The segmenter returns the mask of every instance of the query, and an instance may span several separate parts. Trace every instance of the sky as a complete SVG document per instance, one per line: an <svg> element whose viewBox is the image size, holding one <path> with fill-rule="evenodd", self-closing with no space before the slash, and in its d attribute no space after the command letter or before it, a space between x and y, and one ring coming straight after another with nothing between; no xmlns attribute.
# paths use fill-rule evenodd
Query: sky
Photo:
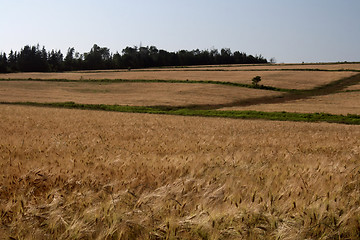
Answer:
<svg viewBox="0 0 360 240"><path fill-rule="evenodd" d="M221 48L229 48L233 51L239 51L254 55L261 55L267 59L275 58L278 63L324 62L351 61L360 61L360 0L218 0L100 0L0 0L0 51L8 54L11 50L18 51L26 45L42 45L49 51L53 49L61 50L64 56L70 46L80 53L89 52L94 44L108 48L114 53L128 46L152 46L169 51Z"/></svg>

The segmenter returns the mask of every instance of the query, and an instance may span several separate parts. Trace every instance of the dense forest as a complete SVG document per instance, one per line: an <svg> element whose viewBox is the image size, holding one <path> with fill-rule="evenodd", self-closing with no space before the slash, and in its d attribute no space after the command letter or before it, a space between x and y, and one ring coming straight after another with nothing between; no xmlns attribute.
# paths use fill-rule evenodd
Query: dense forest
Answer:
<svg viewBox="0 0 360 240"><path fill-rule="evenodd" d="M145 68L150 67L177 66L204 65L229 64L246 64L267 63L267 60L261 56L254 56L238 51L233 52L228 48L224 48L219 51L217 49L205 50L181 50L177 52L170 52L158 49L154 46L146 47L127 47L121 51L121 55L118 51L114 54L110 52L109 48L99 46L94 44L90 51L83 54L76 52L74 48L69 48L65 56L58 50L47 51L44 47L27 45L19 51L12 51L8 54L4 53L0 53L0 72L4 73L11 72L53 72L62 71L85 70L117 69Z"/></svg>

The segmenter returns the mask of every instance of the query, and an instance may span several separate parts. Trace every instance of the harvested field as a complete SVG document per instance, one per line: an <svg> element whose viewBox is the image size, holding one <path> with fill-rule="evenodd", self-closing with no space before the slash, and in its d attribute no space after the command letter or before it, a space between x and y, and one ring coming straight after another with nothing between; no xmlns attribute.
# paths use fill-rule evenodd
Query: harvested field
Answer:
<svg viewBox="0 0 360 240"><path fill-rule="evenodd" d="M100 71L76 72L54 73L24 73L0 74L0 78L5 79L68 79L72 80L91 79L122 79L135 80L139 79L150 80L189 80L212 81L219 81L251 84L252 77L261 76L262 80L261 84L280 88L299 89L310 89L343 78L357 74L353 72L330 72L308 71L195 71L169 71L163 70L161 71Z"/></svg>
<svg viewBox="0 0 360 240"><path fill-rule="evenodd" d="M0 105L0 187L1 235L6 239L10 238L43 239L47 238L68 239L166 239L316 239L320 238L339 239L356 239L359 235L359 195L360 127L332 124L255 121L117 113L40 108Z"/></svg>
<svg viewBox="0 0 360 240"><path fill-rule="evenodd" d="M28 101L33 102L61 102L72 101L77 103L92 104L114 104L125 105L148 106L160 105L171 106L179 106L199 104L225 104L240 100L265 96L278 96L282 93L256 89L250 89L227 86L208 84L158 83L116 83L52 82L22 81L5 81L0 83L0 101L7 102L24 102Z"/></svg>
<svg viewBox="0 0 360 240"><path fill-rule="evenodd" d="M284 111L288 112L311 113L322 113L341 114L345 115L350 114L360 114L360 91L358 92L349 92L337 93L329 95L311 97L311 98L285 102L286 103L272 104L261 104L243 107L232 107L224 108L221 110L253 110L257 111L278 112Z"/></svg>

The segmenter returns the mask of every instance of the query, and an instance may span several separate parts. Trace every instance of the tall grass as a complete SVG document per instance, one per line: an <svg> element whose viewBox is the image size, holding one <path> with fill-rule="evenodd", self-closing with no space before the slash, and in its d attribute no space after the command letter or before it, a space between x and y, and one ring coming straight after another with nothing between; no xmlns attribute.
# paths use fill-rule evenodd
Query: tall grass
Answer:
<svg viewBox="0 0 360 240"><path fill-rule="evenodd" d="M360 129L356 126L326 124L256 121L104 112L1 105L0 134L0 209L1 218L0 237L14 239L358 239L360 235L360 210L359 206L360 186Z"/></svg>

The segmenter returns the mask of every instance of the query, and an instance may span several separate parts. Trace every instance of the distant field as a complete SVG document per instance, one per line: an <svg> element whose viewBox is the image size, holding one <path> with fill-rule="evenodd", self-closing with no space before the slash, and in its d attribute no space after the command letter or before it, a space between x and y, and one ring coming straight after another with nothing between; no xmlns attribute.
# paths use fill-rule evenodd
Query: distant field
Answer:
<svg viewBox="0 0 360 240"><path fill-rule="evenodd" d="M222 110L234 110L283 111L307 113L322 112L337 114L360 114L359 82L352 82L332 87L328 84L357 75L360 64L344 64L300 64L250 65L198 66L179 68L162 68L152 69L88 71L53 73L24 73L0 74L0 94L0 102L64 102L69 101L86 104L114 104L136 106L154 106L158 105L169 106L209 105L209 108L219 108L223 105ZM312 96L304 95L303 97L278 99L282 96L286 96L284 92L245 88L252 85L251 79L256 76L262 76L260 84L274 88L304 90L312 91L319 87L329 85L330 92L318 94L314 91ZM233 83L246 84L243 86L221 85L217 83ZM135 82L110 82L118 79ZM68 82L64 80L71 80L79 82ZM98 82L105 79L109 81L105 82ZM34 79L47 80L41 82ZM97 82L90 82L95 79ZM346 69L351 71L341 71ZM208 84L212 82L217 84Z"/></svg>
<svg viewBox="0 0 360 240"><path fill-rule="evenodd" d="M186 81L197 81L238 83L251 85L251 79L255 76L261 76L263 85L287 89L308 90L358 74L358 72L326 71L282 71L283 67L294 69L322 69L333 70L342 67L356 69L360 64L329 64L293 65L284 65L238 66L192 67L190 72L188 68L177 68L147 69L127 71L123 70L90 71L55 73L24 73L4 74L0 75L0 79L24 79L26 80L0 81L0 102L61 102L72 101L76 103L93 104L114 104L136 106L153 106L157 105L170 106L211 105L218 107L224 106L223 110L246 110L271 111L284 111L305 113L310 112L324 112L338 114L360 114L359 95L356 91L360 84L356 84L343 88L338 91L353 91L344 93L336 93L324 96L315 96L305 99L297 99L290 101L268 104L263 104L285 94L280 92L223 85L192 83L187 84ZM256 68L277 68L277 71L252 71ZM144 82L110 82L117 79L132 80L136 81L143 80ZM233 68L249 69L249 71L224 71ZM109 82L88 82L90 80L109 79ZM58 79L76 80L80 82L62 82ZM244 102L253 102L251 106L240 106ZM184 83L163 82L162 81L182 81ZM33 81L39 79L48 80L45 82ZM198 69L207 69L212 71L198 71ZM160 82L146 82L147 80ZM51 82L52 79L57 81Z"/></svg>
<svg viewBox="0 0 360 240"><path fill-rule="evenodd" d="M342 71L349 71L353 70L356 71L360 71L360 63L317 63L319 64L313 63L305 63L303 64L243 64L221 65L213 65L195 66L173 67L170 68L172 70L182 71L187 69L190 70L212 70L210 71L219 70L223 70L234 71L241 70L239 71L246 70L257 70L261 69L272 70L289 70L293 69L302 70L319 70ZM143 71L151 71L155 70L159 71L163 70L167 71L170 67L161 67L163 68L158 68L140 69Z"/></svg>
<svg viewBox="0 0 360 240"><path fill-rule="evenodd" d="M14 102L18 101L45 102L61 102L72 101L77 103L100 104L115 104L124 105L147 106L161 105L170 106L176 106L198 104L220 104L229 103L238 100L244 100L251 98L266 96L279 96L281 93L270 91L209 84L187 84L177 83L173 84L165 83L100 83L54 82L18 81L13 82L0 82L0 101Z"/></svg>
<svg viewBox="0 0 360 240"><path fill-rule="evenodd" d="M347 63L335 64L337 63L331 64L308 64L304 63L306 64L274 64L268 65L270 64L248 65L230 65L225 69L232 70L246 70L267 69L271 70L284 69L289 70L293 69L314 70L329 70L333 71L337 70L341 71L348 70L355 70L360 71L360 63ZM210 68L218 68L215 66L211 66L213 67L208 67L208 70ZM219 69L224 69L226 68L220 66Z"/></svg>
<svg viewBox="0 0 360 240"><path fill-rule="evenodd" d="M284 111L288 112L311 113L321 112L335 114L360 114L360 91L356 92L346 92L333 94L329 95L312 97L308 99L303 99L277 104L261 104L243 107L230 107L224 108L221 110L251 110L273 112L279 112Z"/></svg>
<svg viewBox="0 0 360 240"><path fill-rule="evenodd" d="M52 73L26 73L0 74L0 78L7 79L62 79L80 80L83 79L125 79L134 80L138 79L153 80L189 80L212 81L219 81L251 84L252 77L261 76L262 80L261 84L281 88L307 89L322 85L343 78L357 74L353 72L330 72L308 71L195 71L168 71L170 70L152 71L148 70L146 71L103 71Z"/></svg>

